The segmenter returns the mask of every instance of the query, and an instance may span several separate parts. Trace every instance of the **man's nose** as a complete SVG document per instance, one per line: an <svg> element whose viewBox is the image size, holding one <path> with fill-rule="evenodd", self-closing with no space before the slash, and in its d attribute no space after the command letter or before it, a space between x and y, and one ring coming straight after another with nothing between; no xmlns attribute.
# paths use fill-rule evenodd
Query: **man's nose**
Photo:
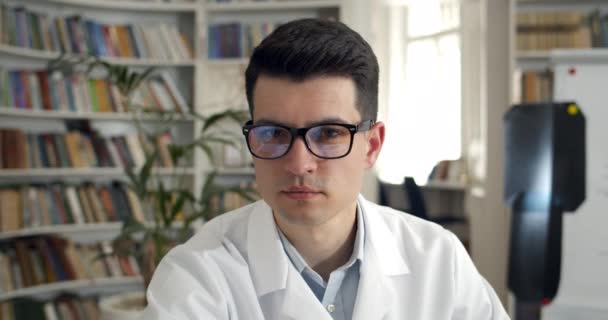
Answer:
<svg viewBox="0 0 608 320"><path fill-rule="evenodd" d="M285 165L285 169L294 175L300 176L312 173L316 170L318 158L309 151L306 146L303 138L299 137L294 140L292 147L284 157Z"/></svg>

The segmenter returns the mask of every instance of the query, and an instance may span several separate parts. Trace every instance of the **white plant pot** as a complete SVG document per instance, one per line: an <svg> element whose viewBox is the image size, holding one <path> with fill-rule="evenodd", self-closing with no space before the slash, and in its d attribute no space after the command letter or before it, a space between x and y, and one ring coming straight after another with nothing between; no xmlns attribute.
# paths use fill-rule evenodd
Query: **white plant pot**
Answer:
<svg viewBox="0 0 608 320"><path fill-rule="evenodd" d="M144 305L144 300L145 294L142 290L141 292L132 292L114 295L99 299L99 306L102 320L140 320L142 316Z"/></svg>

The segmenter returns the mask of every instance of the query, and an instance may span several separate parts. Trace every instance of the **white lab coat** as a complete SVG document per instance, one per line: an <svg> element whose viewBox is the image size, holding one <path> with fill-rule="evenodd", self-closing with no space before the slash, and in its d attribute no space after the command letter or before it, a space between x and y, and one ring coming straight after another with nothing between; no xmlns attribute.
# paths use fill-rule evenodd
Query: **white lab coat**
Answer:
<svg viewBox="0 0 608 320"><path fill-rule="evenodd" d="M282 247L269 206L262 200L251 205L223 215L210 221L188 242L173 249L161 262L147 291L148 306L144 312L143 319L208 319L275 320L295 319L328 320L332 318L290 262ZM360 271L360 281L353 313L354 320L396 319L426 319L430 320L453 319L489 319L500 320L509 318L494 291L477 271L464 248L454 235L437 225L386 207L382 207L367 201L360 196L359 201L363 208L365 225L364 256Z"/></svg>

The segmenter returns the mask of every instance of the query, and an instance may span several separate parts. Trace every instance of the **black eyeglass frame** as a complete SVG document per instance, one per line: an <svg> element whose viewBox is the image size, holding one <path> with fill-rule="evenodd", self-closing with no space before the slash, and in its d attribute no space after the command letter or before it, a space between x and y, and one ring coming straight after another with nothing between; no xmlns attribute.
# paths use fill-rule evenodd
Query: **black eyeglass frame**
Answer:
<svg viewBox="0 0 608 320"><path fill-rule="evenodd" d="M293 128L283 125L270 123L258 124L253 124L253 120L248 120L242 128L242 133L244 134L247 145L250 152L254 157L266 160L272 160L280 158L286 155L290 150L296 138L300 136L309 152L318 158L331 160L346 157L351 151L354 139L354 135L359 132L370 131L374 124L374 120L362 120L358 125L332 122L315 125L311 127ZM341 126L348 129L351 135L350 139L350 143L347 151L344 155L336 157L325 157L317 155L310 147L306 139L306 133L313 128L323 126L327 126L330 125ZM289 145L285 152L279 156L267 158L256 155L252 150L248 138L249 132L257 127L262 127L264 126L273 126L283 128L289 131L291 135L291 140Z"/></svg>

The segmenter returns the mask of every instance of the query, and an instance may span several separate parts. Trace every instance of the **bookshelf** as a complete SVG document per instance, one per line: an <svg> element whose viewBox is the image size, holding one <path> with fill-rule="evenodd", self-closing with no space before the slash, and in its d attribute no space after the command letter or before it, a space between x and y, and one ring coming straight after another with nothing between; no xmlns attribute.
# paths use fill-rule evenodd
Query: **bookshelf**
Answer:
<svg viewBox="0 0 608 320"><path fill-rule="evenodd" d="M0 45L0 70L23 71L30 72L44 70L49 62L67 51L71 57L85 57L85 52L100 53L103 45L107 47L111 40L96 38L95 28L113 30L125 26L130 34L130 52L115 44L114 53L100 54L103 59L113 64L129 66L139 70L152 66L160 73L166 73L180 93L186 106L204 115L230 108L245 110L247 106L244 87L243 71L248 61L247 53L256 42L240 43L241 52L238 56L210 58L210 31L213 25L231 23L245 36L245 26L266 23L277 24L298 18L319 17L342 20L342 1L331 0L239 1L216 3L212 1L175 2L78 0L1 0L3 21ZM68 124L84 120L103 137L124 136L133 132L133 115L120 110L116 103L110 104L111 108L103 111L93 108L93 100L61 101L59 96L47 109L44 101L30 100L27 108L17 107L17 103L6 103L6 90L12 90L5 77L0 84L0 112L0 129L21 130L26 134L67 134ZM127 178L121 165L76 167L38 167L6 168L0 165L0 188L48 185L57 183L102 185L116 181L123 181ZM114 277L97 279L82 279L43 284L0 293L0 302L18 298L35 298L47 300L66 292L81 295L98 295L142 289L141 277ZM54 235L80 243L89 243L108 240L114 237L123 225L121 221L86 221L83 223L64 223L24 227L19 229L0 231L0 246L5 246L19 240ZM252 180L254 173L246 158L242 167L220 163L209 164L201 151L197 151L189 162L175 167L159 166L153 169L153 175L161 179L170 179L178 173L186 173L186 182L196 193L201 189L211 168L217 169L220 181L237 184ZM83 34L93 40L83 43L74 28L72 37L51 39L45 42L44 28L35 36L35 27L28 25L31 33L17 43L13 34L11 43L6 32L17 32L5 26L7 14L13 14L15 9L33 21L71 25L74 20L93 25L90 35L85 23ZM149 52L141 49L154 29L161 33L178 32L176 39L183 39L185 51L168 51L163 54L152 52L159 48L146 43ZM177 119L177 125L170 129L173 142L186 143L197 139L202 123L193 117L184 116ZM157 126L157 116L143 114L137 117L145 126ZM227 194L225 208L239 204ZM111 101L111 88L107 86L104 91ZM171 96L170 87L167 81L165 87ZM179 43L162 47L179 47ZM173 97L174 107L179 103ZM157 107L165 108L160 102Z"/></svg>
<svg viewBox="0 0 608 320"><path fill-rule="evenodd" d="M515 4L513 22L515 71L513 78L513 103L529 102L552 101L553 91L552 57L561 55L576 56L585 61L596 59L602 60L608 45L608 39L604 30L608 30L608 5L605 1L589 0L580 1L562 0L517 0Z"/></svg>

